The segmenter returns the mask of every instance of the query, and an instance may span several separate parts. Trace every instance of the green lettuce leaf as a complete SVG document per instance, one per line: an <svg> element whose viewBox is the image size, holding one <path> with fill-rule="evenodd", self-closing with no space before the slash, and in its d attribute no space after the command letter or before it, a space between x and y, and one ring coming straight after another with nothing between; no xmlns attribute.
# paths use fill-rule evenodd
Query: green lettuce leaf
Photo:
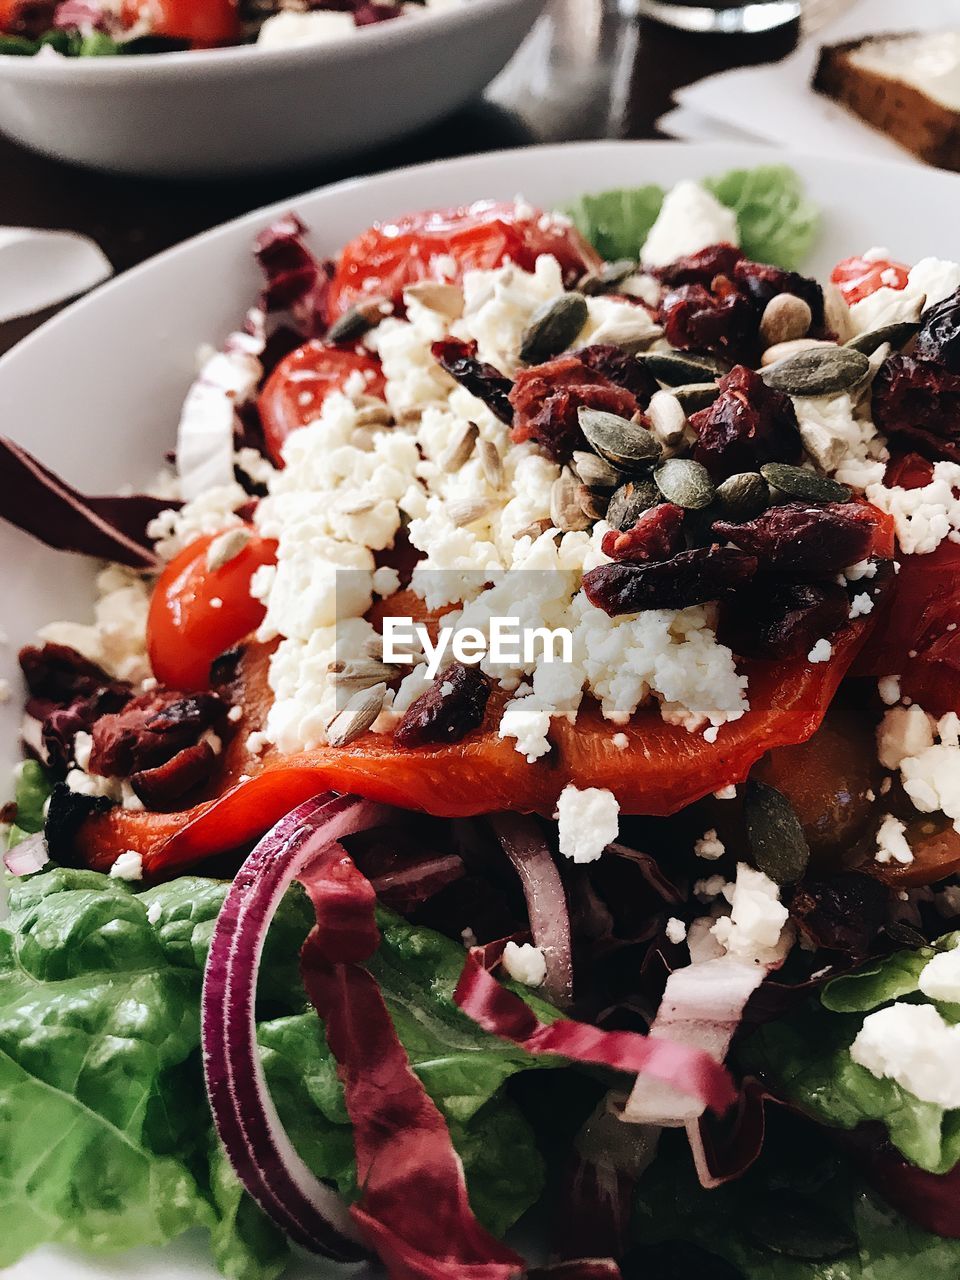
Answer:
<svg viewBox="0 0 960 1280"><path fill-rule="evenodd" d="M12 848L30 835L42 831L44 823L44 808L52 789L52 783L43 767L35 761L27 760L20 764L16 772L15 795L16 819L10 828L7 838L7 847Z"/></svg>
<svg viewBox="0 0 960 1280"><path fill-rule="evenodd" d="M206 1227L218 1266L231 1280L271 1280L283 1270L289 1255L287 1242L242 1191L215 1139L203 1091L199 1050L199 1007L202 972L214 923L228 888L222 883L190 876L137 893L128 883L91 872L60 868L18 881L11 888L11 916L0 925L0 1102L4 1139L0 1147L0 1200L8 1209L9 1228L0 1239L0 1267L42 1243L57 1242L103 1253L142 1244L163 1244L191 1226ZM464 1165L475 1210L487 1226L501 1234L539 1197L545 1173L530 1127L501 1087L513 1074L541 1065L510 1043L488 1036L456 1008L452 996L462 961L462 947L381 909L382 944L371 964L415 1068L446 1117ZM284 899L267 939L258 994L258 1037L272 1096L298 1150L317 1175L334 1182L348 1199L357 1195L351 1128L335 1066L319 1020L307 1004L297 970L298 951L314 917L305 893L295 888ZM557 1017L556 1011L536 1000L539 1017Z"/></svg>
<svg viewBox="0 0 960 1280"><path fill-rule="evenodd" d="M704 180L703 185L736 212L742 247L749 258L789 269L797 268L811 247L819 229L819 213L815 205L805 197L800 177L787 165L764 165L751 169L735 170ZM582 196L565 210L585 238L590 241L605 260L636 258L659 212L665 195L663 188L649 185L632 189L617 189Z"/></svg>
<svg viewBox="0 0 960 1280"><path fill-rule="evenodd" d="M937 950L948 950L960 945L960 933L951 933L939 939L934 947L900 951L880 960L874 961L856 972L834 979L825 986L821 994L821 1002L825 1008L838 1013L869 1012L885 1004L918 992L920 974Z"/></svg>

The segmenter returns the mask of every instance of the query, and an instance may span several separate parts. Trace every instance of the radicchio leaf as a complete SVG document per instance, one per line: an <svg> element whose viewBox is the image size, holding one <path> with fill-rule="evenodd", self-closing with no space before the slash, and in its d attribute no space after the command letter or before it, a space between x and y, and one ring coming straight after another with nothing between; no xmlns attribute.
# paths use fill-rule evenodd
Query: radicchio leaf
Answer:
<svg viewBox="0 0 960 1280"><path fill-rule="evenodd" d="M261 301L266 312L288 312L300 334L305 338L321 337L328 327L327 294L334 267L332 262L318 260L305 244L306 227L294 213L284 216L260 233L255 242L254 254L267 279Z"/></svg>

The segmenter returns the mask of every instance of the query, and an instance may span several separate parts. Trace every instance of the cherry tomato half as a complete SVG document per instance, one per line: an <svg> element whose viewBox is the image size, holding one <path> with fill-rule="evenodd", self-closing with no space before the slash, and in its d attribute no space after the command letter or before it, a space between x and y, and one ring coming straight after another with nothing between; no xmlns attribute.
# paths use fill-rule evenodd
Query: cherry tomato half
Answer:
<svg viewBox="0 0 960 1280"><path fill-rule="evenodd" d="M831 274L831 281L838 286L847 303L851 305L871 295L882 287L898 290L904 289L908 281L909 267L887 259L872 260L861 257L851 257L838 263Z"/></svg>
<svg viewBox="0 0 960 1280"><path fill-rule="evenodd" d="M187 691L208 687L211 662L257 627L265 614L262 604L250 595L250 581L257 567L275 563L277 542L261 538L250 528L250 539L240 552L218 568L208 568L207 551L217 535L205 536L191 543L166 566L154 589L147 622L147 646L153 672L159 681L172 688Z"/></svg>
<svg viewBox="0 0 960 1280"><path fill-rule="evenodd" d="M294 350L277 365L260 394L259 407L267 447L275 463L282 466L281 449L290 433L317 419L326 396L337 390L342 389L352 375L358 372L365 377L369 395L383 397L385 390L385 382L379 361L374 356L329 345L319 340L313 340Z"/></svg>
<svg viewBox="0 0 960 1280"><path fill-rule="evenodd" d="M540 254L554 255L570 283L587 269L599 265L598 256L571 224L542 216L542 212L520 205L483 201L464 207L412 214L370 228L344 248L328 293L329 318L333 320L361 299L379 295L398 302L405 287L422 279L459 280L468 270L490 270L509 259L525 270L532 270Z"/></svg>
<svg viewBox="0 0 960 1280"><path fill-rule="evenodd" d="M236 0L123 0L121 15L124 25L132 27L144 18L149 26L150 34L188 41L196 47L216 46L236 41L241 33Z"/></svg>

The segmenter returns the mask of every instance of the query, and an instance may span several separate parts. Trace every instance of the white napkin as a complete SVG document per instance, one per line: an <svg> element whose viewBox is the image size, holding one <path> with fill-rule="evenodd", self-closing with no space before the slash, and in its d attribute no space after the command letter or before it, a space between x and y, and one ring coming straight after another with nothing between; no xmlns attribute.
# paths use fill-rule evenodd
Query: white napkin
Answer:
<svg viewBox="0 0 960 1280"><path fill-rule="evenodd" d="M817 29L816 36L803 41L794 53L779 63L724 72L681 89L674 95L679 108L658 121L665 131L686 138L702 140L743 140L743 134L780 145L828 154L916 161L910 153L810 87L821 45L877 33L957 27L960 20L958 0L923 0L922 4L904 4L902 0L860 0L836 20Z"/></svg>
<svg viewBox="0 0 960 1280"><path fill-rule="evenodd" d="M33 313L87 291L111 276L114 269L101 249L90 239L71 232L0 226L0 323Z"/></svg>

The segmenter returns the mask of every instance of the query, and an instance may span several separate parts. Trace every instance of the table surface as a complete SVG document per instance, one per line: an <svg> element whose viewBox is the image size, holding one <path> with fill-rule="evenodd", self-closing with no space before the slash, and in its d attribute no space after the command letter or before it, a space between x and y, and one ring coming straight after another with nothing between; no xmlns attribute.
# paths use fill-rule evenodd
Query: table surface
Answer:
<svg viewBox="0 0 960 1280"><path fill-rule="evenodd" d="M670 108L673 90L728 67L777 60L793 50L799 36L797 22L757 36L689 35L646 21L619 16L614 0L551 0L543 20L483 99L418 134L340 163L265 177L215 182L150 180L90 172L34 155L0 136L0 225L68 228L90 235L101 245L119 272L186 238L257 207L339 179L433 159L544 142L606 138L655 138L657 118ZM58 309L51 309L0 326L0 354Z"/></svg>

